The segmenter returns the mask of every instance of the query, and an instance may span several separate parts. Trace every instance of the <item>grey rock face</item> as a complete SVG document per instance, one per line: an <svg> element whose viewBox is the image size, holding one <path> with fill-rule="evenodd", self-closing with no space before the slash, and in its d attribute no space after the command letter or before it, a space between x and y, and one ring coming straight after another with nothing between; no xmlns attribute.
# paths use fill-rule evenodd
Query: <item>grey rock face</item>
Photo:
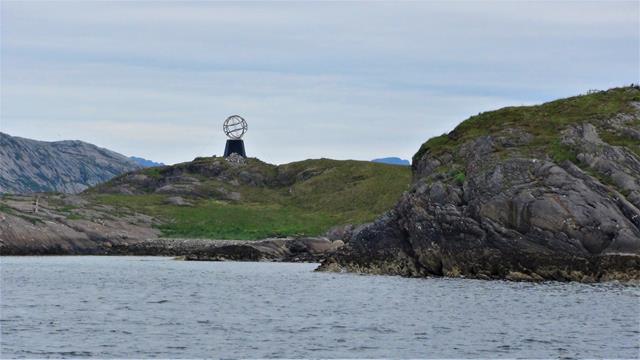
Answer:
<svg viewBox="0 0 640 360"><path fill-rule="evenodd" d="M31 140L0 133L0 193L27 193L52 191L67 193L78 193L89 187L103 182L123 173L137 169L141 167L134 161L118 153L79 141L70 141L48 142Z"/></svg>
<svg viewBox="0 0 640 360"><path fill-rule="evenodd" d="M627 115L603 122L568 125L562 134L562 144L576 151L578 162L565 161L557 163L543 154L525 151L520 148L530 143L533 137L520 129L507 129L494 136L481 136L470 140L449 153L435 157L427 153L413 165L415 181L411 190L402 197L395 208L377 221L354 232L343 249L322 264L320 270L357 272L411 276L462 276L485 279L540 280L545 279L582 281L639 280L640 274L640 157L626 147L612 145L601 139L600 130L616 125L619 130L627 128L637 130L638 114ZM464 171L464 181L455 181L440 171L444 168L451 172ZM457 164L452 163L453 158L459 159Z"/></svg>
<svg viewBox="0 0 640 360"><path fill-rule="evenodd" d="M578 126L574 126L567 129L563 134L563 143L571 146L578 151L577 157L580 162L597 173L611 181L617 189L623 192L634 193L640 191L640 160L638 156L625 147L619 146L613 146L606 143L599 136L595 126L588 123ZM619 117L613 121L605 122L609 124L614 123L616 129L621 130L627 129L632 130L632 128L624 126L627 123L637 119L633 117ZM634 197L629 198L636 207L640 208L640 203L636 201Z"/></svg>
<svg viewBox="0 0 640 360"><path fill-rule="evenodd" d="M173 197L168 197L165 202L166 203L171 205L182 206L192 206L192 203L179 196L171 196Z"/></svg>
<svg viewBox="0 0 640 360"><path fill-rule="evenodd" d="M151 226L158 224L156 220L145 215L132 213L117 217L113 216L114 208L107 206L86 206L86 201L75 195L55 195L39 196L38 212L34 211L33 196L5 196L0 202L2 209L0 213L0 255L108 254L113 247L123 246L158 237L159 231Z"/></svg>

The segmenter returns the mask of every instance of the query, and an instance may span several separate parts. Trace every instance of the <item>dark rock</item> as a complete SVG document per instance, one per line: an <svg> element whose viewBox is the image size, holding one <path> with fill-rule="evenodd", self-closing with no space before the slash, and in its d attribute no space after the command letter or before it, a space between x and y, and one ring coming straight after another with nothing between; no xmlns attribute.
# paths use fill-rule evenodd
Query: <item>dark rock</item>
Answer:
<svg viewBox="0 0 640 360"><path fill-rule="evenodd" d="M145 241L138 241L127 245L119 244L113 246L110 250L110 254L178 256L185 260L198 261L257 261L320 262L340 248L344 243L337 241L332 242L324 238L298 238L296 239L269 239L257 241L223 240L189 239L149 239Z"/></svg>
<svg viewBox="0 0 640 360"><path fill-rule="evenodd" d="M392 211L371 224L354 231L346 245L324 261L319 270L422 276L436 275L535 281L546 279L583 281L640 280L640 157L626 147L612 145L603 140L599 133L601 126L585 122L569 125L562 133L561 144L576 152L579 163L568 161L556 163L543 153L525 149L533 142L533 135L523 130L506 129L495 136L480 136L462 143L457 149L446 148L447 162L441 154L433 156L428 150L413 164L414 184ZM606 126L628 127L639 122L640 118L637 113L617 117ZM456 180L441 169L456 169L450 154L464 171L464 181ZM449 137L455 140L463 135L454 131Z"/></svg>
<svg viewBox="0 0 640 360"><path fill-rule="evenodd" d="M348 224L334 227L328 230L325 235L328 239L333 241L340 240L344 242L348 242L352 235L355 229L354 225Z"/></svg>

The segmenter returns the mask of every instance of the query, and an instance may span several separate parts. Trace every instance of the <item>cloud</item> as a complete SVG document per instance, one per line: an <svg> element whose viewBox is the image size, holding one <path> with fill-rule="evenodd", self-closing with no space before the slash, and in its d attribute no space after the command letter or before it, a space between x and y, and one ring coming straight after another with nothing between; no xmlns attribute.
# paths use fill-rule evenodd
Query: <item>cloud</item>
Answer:
<svg viewBox="0 0 640 360"><path fill-rule="evenodd" d="M639 81L640 46L639 19L640 5L636 2L552 2L459 1L386 3L314 2L2 2L2 117L0 128L12 134L46 140L78 138L125 153L170 163L221 152L225 139L219 128L225 117L238 112L248 119L247 150L267 161L281 163L309 157L326 157L367 159L390 155L410 157L424 140L449 130L470 115L508 105L529 104L599 88L605 88Z"/></svg>

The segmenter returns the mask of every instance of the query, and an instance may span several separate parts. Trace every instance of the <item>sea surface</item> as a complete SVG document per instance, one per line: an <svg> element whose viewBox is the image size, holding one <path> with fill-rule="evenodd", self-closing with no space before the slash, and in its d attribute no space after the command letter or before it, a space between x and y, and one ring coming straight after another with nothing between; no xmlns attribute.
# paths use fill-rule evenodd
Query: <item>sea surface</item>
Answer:
<svg viewBox="0 0 640 360"><path fill-rule="evenodd" d="M158 257L78 257L0 257L1 282L0 293L1 358L46 357L152 358L249 357L325 358L436 357L440 358L523 357L638 358L640 354L640 288L615 284L544 283L540 284L437 278L421 279L312 272L317 264L224 262L187 262Z"/></svg>

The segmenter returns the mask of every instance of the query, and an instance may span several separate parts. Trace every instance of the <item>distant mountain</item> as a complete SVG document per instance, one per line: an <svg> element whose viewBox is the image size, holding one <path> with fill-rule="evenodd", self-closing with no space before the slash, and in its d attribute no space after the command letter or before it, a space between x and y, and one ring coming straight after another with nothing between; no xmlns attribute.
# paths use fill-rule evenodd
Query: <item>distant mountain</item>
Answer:
<svg viewBox="0 0 640 360"><path fill-rule="evenodd" d="M166 164L156 162L142 158L133 156L131 156L128 158L134 160L137 164L143 167L150 167L163 166Z"/></svg>
<svg viewBox="0 0 640 360"><path fill-rule="evenodd" d="M123 173L142 168L135 161L115 152L81 141L69 141L46 142L11 136L0 132L0 193L18 193L51 192L78 193L89 187L103 182Z"/></svg>
<svg viewBox="0 0 640 360"><path fill-rule="evenodd" d="M407 160L396 157L387 157L385 158L373 159L372 162L389 164L396 165L409 166L410 162Z"/></svg>

